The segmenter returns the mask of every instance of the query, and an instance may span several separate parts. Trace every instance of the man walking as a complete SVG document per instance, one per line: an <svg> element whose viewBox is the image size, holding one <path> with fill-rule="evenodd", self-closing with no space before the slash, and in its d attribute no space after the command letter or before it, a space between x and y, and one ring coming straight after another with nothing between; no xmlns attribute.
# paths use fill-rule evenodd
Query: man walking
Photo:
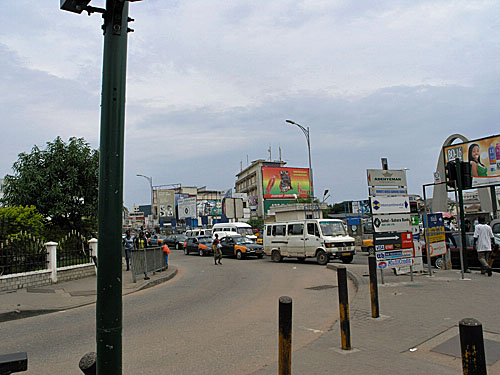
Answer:
<svg viewBox="0 0 500 375"><path fill-rule="evenodd" d="M490 226L486 224L485 218L480 216L479 222L475 227L474 236L474 240L473 249L477 251L478 255L478 259L481 265L481 274L486 274L487 272L488 276L492 276L492 272L491 268L488 263L494 243L494 235Z"/></svg>

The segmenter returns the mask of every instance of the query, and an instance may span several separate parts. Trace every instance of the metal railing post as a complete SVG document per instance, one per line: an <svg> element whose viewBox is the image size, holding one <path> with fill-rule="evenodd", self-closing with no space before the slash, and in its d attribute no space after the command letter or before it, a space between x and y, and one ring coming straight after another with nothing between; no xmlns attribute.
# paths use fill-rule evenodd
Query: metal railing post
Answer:
<svg viewBox="0 0 500 375"><path fill-rule="evenodd" d="M480 322L472 318L466 318L461 320L459 324L460 340L462 360L463 375L486 375L487 373L482 326Z"/></svg>
<svg viewBox="0 0 500 375"><path fill-rule="evenodd" d="M374 255L370 255L368 259L369 261L369 272L370 286L371 304L372 318L377 318L380 316L379 311L378 287L377 279L376 266L376 259Z"/></svg>
<svg viewBox="0 0 500 375"><path fill-rule="evenodd" d="M338 282L339 307L340 317L341 338L342 348L344 350L351 350L351 338L350 334L349 311L348 295L347 280L347 274L345 266L339 266L337 270Z"/></svg>

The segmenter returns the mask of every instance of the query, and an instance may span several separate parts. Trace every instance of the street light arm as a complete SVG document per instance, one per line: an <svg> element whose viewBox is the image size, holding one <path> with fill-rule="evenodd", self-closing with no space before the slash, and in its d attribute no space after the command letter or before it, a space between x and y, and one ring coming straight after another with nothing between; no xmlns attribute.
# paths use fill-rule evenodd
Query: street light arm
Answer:
<svg viewBox="0 0 500 375"><path fill-rule="evenodd" d="M309 140L309 130L307 129L303 126L291 120L285 120L286 122L297 126L301 129L308 140Z"/></svg>

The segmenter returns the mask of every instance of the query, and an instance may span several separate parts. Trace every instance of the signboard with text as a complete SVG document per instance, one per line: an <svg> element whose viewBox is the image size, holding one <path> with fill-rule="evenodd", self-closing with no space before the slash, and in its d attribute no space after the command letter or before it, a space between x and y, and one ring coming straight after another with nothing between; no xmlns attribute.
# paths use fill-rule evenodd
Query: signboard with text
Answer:
<svg viewBox="0 0 500 375"><path fill-rule="evenodd" d="M407 189L405 188L398 188L384 187L386 188L379 187L381 188L375 187L370 187L369 190L369 195L373 197L382 195L383 196L406 196L407 194Z"/></svg>
<svg viewBox="0 0 500 375"><path fill-rule="evenodd" d="M392 215L373 215L373 227L376 232L400 232L409 231L412 229L410 223L410 214L394 214Z"/></svg>
<svg viewBox="0 0 500 375"><path fill-rule="evenodd" d="M178 199L178 215L179 219L194 218L196 218L197 214L196 207L196 198L194 197L192 198L186 198Z"/></svg>
<svg viewBox="0 0 500 375"><path fill-rule="evenodd" d="M444 222L443 217L441 213L434 214L427 214L425 224L425 234L427 238L427 243L429 243L429 255L433 257L446 254L447 248L446 249L445 235Z"/></svg>
<svg viewBox="0 0 500 375"><path fill-rule="evenodd" d="M375 251L397 250L404 249L413 249L413 236L411 232L406 232L402 233L373 233L373 240Z"/></svg>
<svg viewBox="0 0 500 375"><path fill-rule="evenodd" d="M367 176L368 186L396 186L403 187L407 186L406 178L406 174L404 170L389 170L367 169Z"/></svg>
<svg viewBox="0 0 500 375"><path fill-rule="evenodd" d="M410 213L410 206L408 197L400 196L389 197L383 196L379 196L371 199L372 214L376 215L379 214Z"/></svg>

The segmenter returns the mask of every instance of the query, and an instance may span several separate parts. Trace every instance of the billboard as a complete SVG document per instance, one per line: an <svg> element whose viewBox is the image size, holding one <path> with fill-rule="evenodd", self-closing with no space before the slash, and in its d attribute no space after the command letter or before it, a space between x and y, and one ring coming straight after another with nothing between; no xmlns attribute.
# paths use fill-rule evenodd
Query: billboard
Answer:
<svg viewBox="0 0 500 375"><path fill-rule="evenodd" d="M444 147L443 149L445 166L448 161L453 161L458 158L461 161L469 162L471 166L472 187L480 187L496 185L500 184L500 135L497 135L489 137Z"/></svg>
<svg viewBox="0 0 500 375"><path fill-rule="evenodd" d="M158 210L159 216L163 218L171 218L175 217L175 190L158 190L156 196L157 194Z"/></svg>
<svg viewBox="0 0 500 375"><path fill-rule="evenodd" d="M179 219L194 218L196 218L197 213L196 210L196 199L197 198L194 197L190 198L182 198L178 199L178 213Z"/></svg>
<svg viewBox="0 0 500 375"><path fill-rule="evenodd" d="M283 198L308 197L310 192L309 179L309 169L305 168L272 167L262 167L262 176L264 195L263 193L264 198Z"/></svg>
<svg viewBox="0 0 500 375"><path fill-rule="evenodd" d="M221 216L222 214L222 204L221 200L210 200L206 199L208 200L198 200L197 203L197 215L201 217L206 216Z"/></svg>
<svg viewBox="0 0 500 375"><path fill-rule="evenodd" d="M406 174L404 170L385 170L371 169L367 169L367 176L368 186L390 186L407 187Z"/></svg>

